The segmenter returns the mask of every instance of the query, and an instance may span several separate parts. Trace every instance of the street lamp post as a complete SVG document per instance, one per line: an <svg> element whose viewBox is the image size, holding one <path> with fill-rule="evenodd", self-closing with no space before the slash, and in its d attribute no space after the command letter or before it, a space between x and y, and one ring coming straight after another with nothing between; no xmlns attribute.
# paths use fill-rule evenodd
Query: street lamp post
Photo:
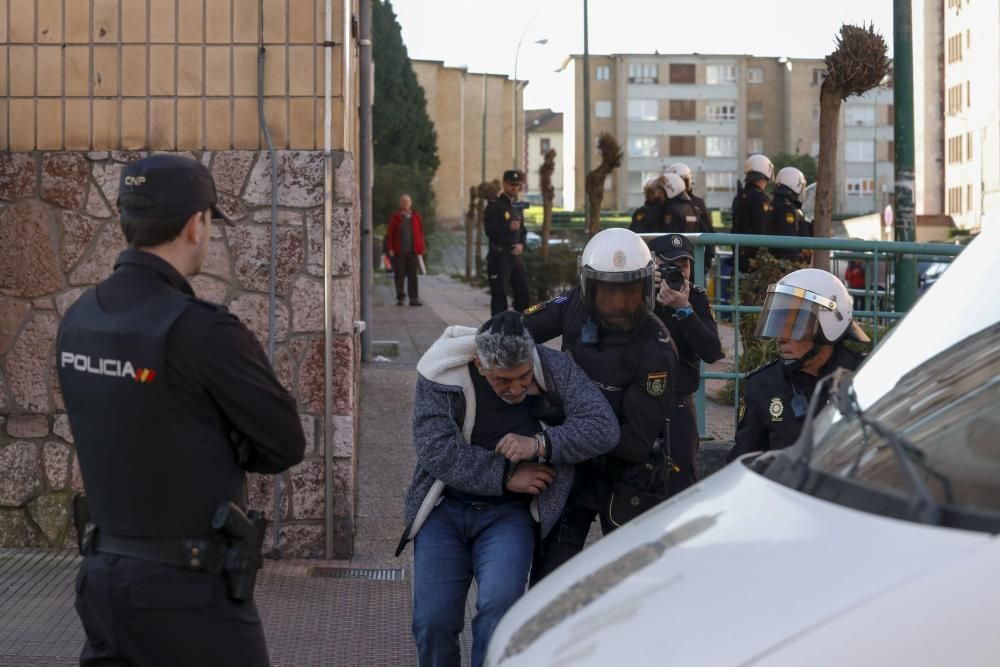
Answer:
<svg viewBox="0 0 1000 667"><path fill-rule="evenodd" d="M513 82L512 107L513 128L512 147L512 168L518 169L518 135L517 131L518 125L518 114L517 109L518 91L519 85L517 75L519 52L528 26L526 26L519 39L515 53ZM533 40L532 44L544 45L548 42L547 38Z"/></svg>

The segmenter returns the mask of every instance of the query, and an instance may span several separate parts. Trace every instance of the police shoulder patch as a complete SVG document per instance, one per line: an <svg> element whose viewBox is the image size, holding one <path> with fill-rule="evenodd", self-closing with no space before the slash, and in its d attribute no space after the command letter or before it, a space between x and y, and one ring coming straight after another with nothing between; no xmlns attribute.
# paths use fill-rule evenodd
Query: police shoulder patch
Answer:
<svg viewBox="0 0 1000 667"><path fill-rule="evenodd" d="M646 390L649 395L658 397L663 395L665 392L667 384L667 374L666 370L661 372L654 372L648 373L647 377Z"/></svg>
<svg viewBox="0 0 1000 667"><path fill-rule="evenodd" d="M794 224L796 221L796 217L794 213L788 212L790 213L786 213L785 219L788 224Z"/></svg>
<svg viewBox="0 0 1000 667"><path fill-rule="evenodd" d="M504 214L504 218L509 221L511 219L511 215L509 211L505 211Z"/></svg>
<svg viewBox="0 0 1000 667"><path fill-rule="evenodd" d="M538 303L531 306L524 310L523 315L529 315L543 310L550 305L559 304L567 301L569 297L566 295L560 295L550 300Z"/></svg>
<svg viewBox="0 0 1000 667"><path fill-rule="evenodd" d="M640 210L636 212L635 217L636 220L639 221L643 220L645 216L644 212Z"/></svg>
<svg viewBox="0 0 1000 667"><path fill-rule="evenodd" d="M745 415L746 409L746 399L742 396L739 401L738 414L737 422L740 423L742 422Z"/></svg>
<svg viewBox="0 0 1000 667"><path fill-rule="evenodd" d="M765 200L762 205L763 210L764 212L768 212L771 210L771 206L769 202Z"/></svg>

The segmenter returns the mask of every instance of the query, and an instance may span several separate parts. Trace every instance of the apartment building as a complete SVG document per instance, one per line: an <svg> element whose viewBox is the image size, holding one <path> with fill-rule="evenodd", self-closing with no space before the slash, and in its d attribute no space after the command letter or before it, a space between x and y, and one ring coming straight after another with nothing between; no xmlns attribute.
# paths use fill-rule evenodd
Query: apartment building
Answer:
<svg viewBox="0 0 1000 667"><path fill-rule="evenodd" d="M604 208L631 209L642 203L642 184L676 161L686 162L694 172L695 188L710 208L729 208L746 156L755 153L774 155L781 152L818 155L819 137L819 90L825 65L821 59L760 58L746 55L700 54L615 54L590 56L592 167L597 165L596 138L603 130L613 134L625 151L622 167L607 180ZM842 113L835 211L844 214L870 213L884 200L883 187L891 191L892 169L891 90L885 89L845 103ZM564 159L566 184L565 207L582 208L584 188L583 130L583 58L577 55L568 58L562 70L574 81L575 101L564 117Z"/></svg>
<svg viewBox="0 0 1000 667"><path fill-rule="evenodd" d="M503 171L510 168L513 158L514 114L523 115L522 90L526 82L509 80L506 75L468 72L466 68L445 66L442 61L412 60L412 66L426 97L428 114L436 129L440 164L432 184L435 191L438 223L446 227L461 226L469 201L469 189L484 181L501 178ZM520 145L524 146L524 124L519 121L517 127ZM516 85L517 89L517 109L513 108Z"/></svg>
<svg viewBox="0 0 1000 667"><path fill-rule="evenodd" d="M533 198L541 195L539 170L543 162L544 155L551 149L556 150L556 166L551 178L554 189L554 206L563 207L563 176L564 166L562 162L563 144L563 114L554 112L550 109L525 110L526 158L527 183L525 194Z"/></svg>
<svg viewBox="0 0 1000 667"><path fill-rule="evenodd" d="M945 210L960 228L976 229L1000 223L1000 45L1000 5L994 0L945 0L943 23L945 60L944 76Z"/></svg>

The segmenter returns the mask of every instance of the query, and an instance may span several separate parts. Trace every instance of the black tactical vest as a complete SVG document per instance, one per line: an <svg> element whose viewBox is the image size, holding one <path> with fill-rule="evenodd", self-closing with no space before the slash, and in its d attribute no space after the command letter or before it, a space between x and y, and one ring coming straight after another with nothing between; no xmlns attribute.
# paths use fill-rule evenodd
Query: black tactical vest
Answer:
<svg viewBox="0 0 1000 667"><path fill-rule="evenodd" d="M212 534L211 520L215 510L224 499L243 504L245 477L217 415L209 417L182 412L175 402L168 384L167 337L174 322L190 307L197 307L192 299L165 284L130 310L108 313L99 305L96 288L88 291L68 310L60 325L56 355L59 378L75 442L93 523L102 531L118 535L154 538L195 537Z"/></svg>

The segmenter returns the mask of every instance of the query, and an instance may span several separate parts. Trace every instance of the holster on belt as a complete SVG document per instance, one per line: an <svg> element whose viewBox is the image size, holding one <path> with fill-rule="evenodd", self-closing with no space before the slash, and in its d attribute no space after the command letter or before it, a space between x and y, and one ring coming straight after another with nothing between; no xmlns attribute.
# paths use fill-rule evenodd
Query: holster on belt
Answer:
<svg viewBox="0 0 1000 667"><path fill-rule="evenodd" d="M243 512L232 500L220 504L213 518L212 527L228 539L228 543L223 563L223 570L227 579L229 597L236 601L252 601L257 573L263 563L262 553L266 522L262 513L255 511Z"/></svg>
<svg viewBox="0 0 1000 667"><path fill-rule="evenodd" d="M96 525L90 522L90 514L86 496L83 492L79 492L73 495L72 504L72 518L74 527L76 531L78 548L80 554L85 556L93 552L94 548L94 540L96 532Z"/></svg>

